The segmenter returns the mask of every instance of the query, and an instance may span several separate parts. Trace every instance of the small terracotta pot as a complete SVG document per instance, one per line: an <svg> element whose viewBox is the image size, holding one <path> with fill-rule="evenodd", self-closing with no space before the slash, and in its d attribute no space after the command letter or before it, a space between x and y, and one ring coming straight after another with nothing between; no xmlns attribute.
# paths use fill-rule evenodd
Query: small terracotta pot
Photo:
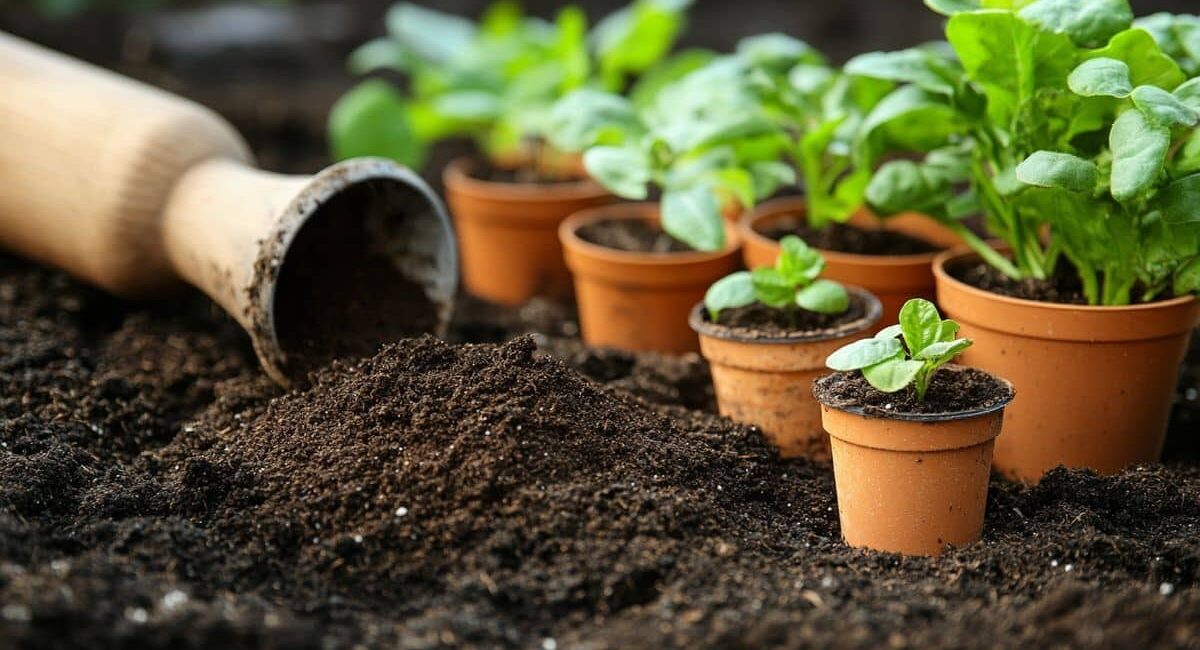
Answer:
<svg viewBox="0 0 1200 650"><path fill-rule="evenodd" d="M948 546L961 547L981 539L995 439L1001 432L1005 403L978 411L941 415L895 415L887 417L868 416L860 409L843 409L821 403L823 426L830 434L839 513L843 538L850 546L909 555L941 555Z"/></svg>
<svg viewBox="0 0 1200 650"><path fill-rule="evenodd" d="M733 224L726 224L727 241L724 249L717 252L648 253L615 250L587 242L578 236L577 231L588 224L615 219L640 219L658 224L657 204L639 203L616 205L582 211L568 218L558 230L567 264L573 275L583 341L589 345L614 347L627 350L678 353L699 351L698 338L688 325L688 315L693 305L700 301L711 284L738 269L741 239Z"/></svg>
<svg viewBox="0 0 1200 650"><path fill-rule="evenodd" d="M1057 465L1092 469L1109 475L1131 464L1159 460L1178 371L1186 352L1190 333L1200 315L1200 300L1190 297L1122 307L1099 307L1047 303L1000 296L971 286L950 276L946 267L980 260L975 254L959 251L946 252L936 261L938 300L944 312L961 324L961 335L976 340L961 356L962 362L1011 379L1020 394L1009 410L996 454L996 468L1010 478L1033 483Z"/></svg>
<svg viewBox="0 0 1200 650"><path fill-rule="evenodd" d="M703 304L698 304L691 313L690 325L699 335L701 351L709 363L720 413L736 421L758 426L779 449L783 457L806 457L821 460L829 460L829 440L821 424L820 406L812 394L812 381L826 372L825 360L832 352L862 336L863 332L875 327L880 318L881 308L878 299L862 289L846 287L867 306L864 316L833 331L810 334L801 332L773 338L750 338L738 335L734 330L712 323L706 316Z"/></svg>
<svg viewBox="0 0 1200 650"><path fill-rule="evenodd" d="M827 264L823 276L845 284L864 288L877 296L883 307L882 325L896 323L900 309L907 300L916 297L933 299L935 292L932 264L938 253L886 256L852 254L821 250ZM802 197L784 197L761 203L758 208L744 217L741 224L745 241L743 250L745 263L748 268L773 265L779 253L779 242L762 234L781 221L803 217L807 211L806 199ZM903 213L881 221L865 210L853 216L848 223L863 229L885 228L917 237L940 247L954 247L963 243L954 233L929 217L915 213Z"/></svg>
<svg viewBox="0 0 1200 650"><path fill-rule="evenodd" d="M557 232L558 227L566 217L581 210L614 202L614 197L595 182L584 179L574 182L543 184L514 184L479 180L470 175L472 160L461 158L452 162L443 173L447 198L454 220L458 239L464 288L473 295L503 305L517 306L538 295L569 301L571 295L571 278L565 266Z"/></svg>

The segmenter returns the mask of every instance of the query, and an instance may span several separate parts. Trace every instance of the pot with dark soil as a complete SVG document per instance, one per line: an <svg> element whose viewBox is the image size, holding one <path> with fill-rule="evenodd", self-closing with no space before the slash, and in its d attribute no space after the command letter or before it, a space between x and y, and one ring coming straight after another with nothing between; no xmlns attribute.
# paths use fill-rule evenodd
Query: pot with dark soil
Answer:
<svg viewBox="0 0 1200 650"><path fill-rule="evenodd" d="M829 443L821 424L819 404L812 398L811 383L823 372L826 356L876 325L882 311L878 300L868 292L818 278L824 265L822 257L797 237L787 237L776 265L732 274L711 287L703 303L692 309L690 325L699 335L702 355L709 362L720 413L737 421L758 426L785 457L829 458Z"/></svg>
<svg viewBox="0 0 1200 650"><path fill-rule="evenodd" d="M746 265L751 268L771 264L779 253L779 240L788 235L798 236L820 251L827 261L825 274L830 279L863 288L877 295L883 307L883 322L894 322L903 303L913 297L933 298L936 289L931 264L941 250L961 244L956 234L933 219L917 213L906 213L880 219L863 209L844 223L830 223L816 229L807 222L807 199L803 197L784 197L765 202L744 217L741 225L745 242L743 251Z"/></svg>
<svg viewBox="0 0 1200 650"><path fill-rule="evenodd" d="M1117 306L1089 306L1077 279L1061 272L1048 281L1012 281L972 253L948 252L937 260L938 301L948 313L962 324L962 332L980 343L964 353L963 362L1010 378L1022 393L1009 410L1004 434L996 448L996 469L1013 479L1033 482L1058 465L1090 468L1103 473L1114 473L1131 464L1156 461L1161 455L1178 369L1186 353L1191 331L1200 316L1200 301L1191 295L1144 304Z"/></svg>
<svg viewBox="0 0 1200 650"><path fill-rule="evenodd" d="M578 211L610 203L613 196L578 169L571 171L522 171L518 166L482 163L463 157L450 164L444 173L447 200L453 215L459 242L464 288L475 296L503 305L519 305L538 295L566 301L571 297L571 282L557 234L558 227L566 217Z"/></svg>
<svg viewBox="0 0 1200 650"><path fill-rule="evenodd" d="M583 211L568 218L559 229L566 263L573 275L582 337L587 344L631 350L678 353L699 351L698 341L688 324L688 316L693 306L703 298L708 287L738 267L741 241L734 227L726 223L724 247L713 252L699 251L666 233L660 227L658 205L649 203L617 205Z"/></svg>
<svg viewBox="0 0 1200 650"><path fill-rule="evenodd" d="M940 555L949 547L965 546L981 538L995 440L1001 430L1004 410L1015 394L1010 382L977 369L945 365L973 342L956 338L958 327L952 320L942 320L933 303L917 298L902 307L899 325L888 327L873 338L861 340L840 349L828 358L827 366L840 372L817 379L812 391L821 404L823 425L830 435L842 534L848 545L911 555Z"/></svg>

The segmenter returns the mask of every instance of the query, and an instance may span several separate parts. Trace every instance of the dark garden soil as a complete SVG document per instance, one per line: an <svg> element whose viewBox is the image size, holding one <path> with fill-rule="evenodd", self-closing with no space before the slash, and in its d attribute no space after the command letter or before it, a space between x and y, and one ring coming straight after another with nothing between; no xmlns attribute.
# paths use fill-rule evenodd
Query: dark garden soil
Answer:
<svg viewBox="0 0 1200 650"><path fill-rule="evenodd" d="M821 402L830 406L847 409L860 409L868 414L882 416L894 414L905 415L943 415L991 410L1011 400L1013 393L1010 387L989 374L972 368L946 366L933 375L923 401L917 399L915 388L911 385L896 393L884 393L871 386L860 372L840 372L827 375L814 382L814 393Z"/></svg>
<svg viewBox="0 0 1200 650"><path fill-rule="evenodd" d="M691 252L695 250L683 242L671 236L652 223L639 219L614 219L598 221L582 227L576 232L580 238L590 243L621 251L649 253L668 253Z"/></svg>
<svg viewBox="0 0 1200 650"><path fill-rule="evenodd" d="M948 265L947 270L950 275L969 285L1003 296L1043 302L1084 305L1088 304L1080 278L1063 266L1048 280L1027 279L1013 280L986 263L978 262L968 264ZM1135 288L1134 295L1138 294Z"/></svg>
<svg viewBox="0 0 1200 650"><path fill-rule="evenodd" d="M568 183L579 183L582 177L565 174L549 174L542 170L531 168L503 168L489 163L479 158L475 158L472 162L469 173L472 178L493 183L516 184L552 185Z"/></svg>
<svg viewBox="0 0 1200 650"><path fill-rule="evenodd" d="M841 314L822 314L801 309L785 310L756 303L747 306L722 310L715 323L728 335L748 339L775 338L789 336L819 336L825 333L830 333L866 317L866 304L856 295L851 295L850 306ZM701 316L706 323L713 323L710 315L705 311Z"/></svg>
<svg viewBox="0 0 1200 650"><path fill-rule="evenodd" d="M938 252L940 248L922 239L906 234L888 230L876 229L867 230L848 224L833 223L822 229L814 229L801 219L781 220L761 233L772 239L779 240L788 235L797 235L811 246L822 250L865 255L911 255Z"/></svg>

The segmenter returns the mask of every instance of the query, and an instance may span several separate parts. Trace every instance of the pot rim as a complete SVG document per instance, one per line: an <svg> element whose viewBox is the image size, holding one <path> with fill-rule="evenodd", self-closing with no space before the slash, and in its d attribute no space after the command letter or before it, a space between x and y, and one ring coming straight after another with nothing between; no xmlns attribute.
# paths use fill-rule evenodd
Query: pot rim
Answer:
<svg viewBox="0 0 1200 650"><path fill-rule="evenodd" d="M637 219L659 221L659 204L650 202L619 202L610 205L590 208L575 213L566 218L559 227L559 237L564 247L573 249L579 253L611 263L657 267L713 261L735 254L742 246L741 233L731 224L725 222L726 240L724 248L717 251L692 251L667 253L653 253L617 250L586 241L577 232L580 228L600 221Z"/></svg>
<svg viewBox="0 0 1200 650"><path fill-rule="evenodd" d="M825 330L816 333L808 332L796 332L783 335L760 337L750 337L733 333L730 328L705 320L704 315L705 306L703 301L696 304L689 313L689 326L698 334L720 340L740 343L770 345L818 342L842 338L865 331L877 324L882 317L882 305L878 298L872 293L862 288L849 285L843 285L846 290L862 299L866 304L866 313L860 318L846 323L831 331Z"/></svg>
<svg viewBox="0 0 1200 650"><path fill-rule="evenodd" d="M472 177L468 172L477 163L472 155L463 155L451 161L444 169L442 174L444 186L458 193L487 197L507 196L526 201L560 201L566 199L591 198L601 198L611 196L610 192L594 180L585 176L578 179L549 184L527 183L513 183L485 180ZM512 166L493 162L498 168L507 168Z"/></svg>
<svg viewBox="0 0 1200 650"><path fill-rule="evenodd" d="M1057 312L1114 313L1133 313L1157 310L1189 304L1198 300L1197 296L1189 295L1151 302L1126 305L1089 305L1038 301L998 294L973 286L956 278L947 271L946 267L950 262L972 257L979 258L979 254L966 246L961 246L939 253L933 263L934 274L938 280L952 285L958 290L978 298L997 302L1027 309Z"/></svg>
<svg viewBox="0 0 1200 650"><path fill-rule="evenodd" d="M745 212L739 221L744 239L763 245L779 245L778 241L764 235L754 228L755 224L761 220L798 211L806 217L807 211L807 198L803 196L791 196L774 198L761 203L753 210ZM891 267L902 265L920 265L931 264L944 250L927 253L900 255L869 255L854 253L848 253L813 247L827 259L860 266ZM860 209L870 214L865 206Z"/></svg>
<svg viewBox="0 0 1200 650"><path fill-rule="evenodd" d="M816 382L824 378L840 373L832 372L815 380L813 384L813 396L822 406L828 408L859 416L868 419L897 420L901 421L931 423L965 420L991 415L1006 408L1016 398L1016 390L1011 382L994 374L975 367L970 368L985 373L1008 388L1008 397L996 404L988 407L944 413L921 414L907 413L890 413L886 414L873 411L868 412L866 408L861 406L843 406L829 403L821 398L816 391ZM968 368L957 364L949 364L944 368Z"/></svg>

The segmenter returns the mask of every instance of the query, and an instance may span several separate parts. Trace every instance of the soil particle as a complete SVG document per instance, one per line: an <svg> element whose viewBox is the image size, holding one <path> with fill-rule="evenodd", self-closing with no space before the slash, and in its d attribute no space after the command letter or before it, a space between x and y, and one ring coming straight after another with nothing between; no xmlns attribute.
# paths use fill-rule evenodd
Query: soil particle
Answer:
<svg viewBox="0 0 1200 650"><path fill-rule="evenodd" d="M1060 267L1052 279L1046 280L1029 279L1013 280L985 262L949 266L947 270L951 276L970 285L999 295L1042 302L1066 304L1088 304L1083 291L1083 287L1077 275L1069 272L1066 267Z"/></svg>
<svg viewBox="0 0 1200 650"><path fill-rule="evenodd" d="M580 238L590 243L622 251L650 253L673 253L690 252L694 250L690 246L666 233L653 223L639 219L615 219L591 223L579 229L577 233Z"/></svg>
<svg viewBox="0 0 1200 650"><path fill-rule="evenodd" d="M742 307L721 310L715 324L721 327L724 332L732 336L749 339L777 338L792 335L819 336L825 333L833 333L865 317L867 309L865 302L857 295L852 294L848 309L841 314L823 314L798 308L788 311L758 303ZM701 315L705 323L713 323L709 312L705 309Z"/></svg>
<svg viewBox="0 0 1200 650"><path fill-rule="evenodd" d="M884 393L870 385L861 372L838 372L823 377L814 382L814 393L821 402L830 406L843 409L860 408L869 415L928 415L949 414L985 410L1010 401L1013 394L1012 389L988 373L972 368L951 365L941 368L931 379L923 401L917 400L915 388L911 385L895 393Z"/></svg>
<svg viewBox="0 0 1200 650"><path fill-rule="evenodd" d="M762 234L772 239L779 240L788 235L797 235L811 246L822 250L864 255L912 255L939 252L940 248L922 239L895 231L880 229L865 229L849 224L832 223L821 229L814 229L802 218L780 220L773 224L771 228L763 230Z"/></svg>

